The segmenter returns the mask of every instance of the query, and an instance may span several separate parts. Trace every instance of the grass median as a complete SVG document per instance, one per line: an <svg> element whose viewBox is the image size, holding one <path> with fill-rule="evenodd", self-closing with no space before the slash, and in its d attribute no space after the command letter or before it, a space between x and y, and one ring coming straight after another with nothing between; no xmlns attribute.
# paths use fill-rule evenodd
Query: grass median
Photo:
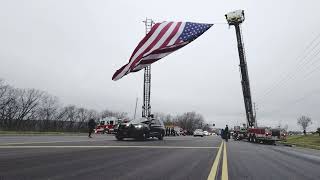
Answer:
<svg viewBox="0 0 320 180"><path fill-rule="evenodd" d="M286 140L281 141L281 143L288 145L294 145L300 147L315 149L320 150L320 136L318 135L291 135L293 136L288 136Z"/></svg>

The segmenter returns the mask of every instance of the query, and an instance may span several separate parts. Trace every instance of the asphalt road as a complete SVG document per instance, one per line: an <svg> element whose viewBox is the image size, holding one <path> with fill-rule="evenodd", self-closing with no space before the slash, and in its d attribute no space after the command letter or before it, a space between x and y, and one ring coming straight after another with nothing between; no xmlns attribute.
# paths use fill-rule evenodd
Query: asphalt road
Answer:
<svg viewBox="0 0 320 180"><path fill-rule="evenodd" d="M146 141L137 141L133 140L117 141L112 136L98 135L91 139L84 136L6 136L0 137L0 179L73 179L137 179L141 180L160 179L170 179L174 180L185 179L195 180L214 179L256 179L320 179L320 151L307 150L281 146L251 144L247 142L238 142L231 140L224 144L218 136L202 137L168 137L161 141L154 139Z"/></svg>

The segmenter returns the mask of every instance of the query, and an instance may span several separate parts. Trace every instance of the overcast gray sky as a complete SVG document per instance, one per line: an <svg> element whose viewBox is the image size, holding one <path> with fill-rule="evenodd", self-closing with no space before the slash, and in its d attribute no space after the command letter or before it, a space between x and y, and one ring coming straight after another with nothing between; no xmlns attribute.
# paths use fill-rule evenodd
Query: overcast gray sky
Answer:
<svg viewBox="0 0 320 180"><path fill-rule="evenodd" d="M113 73L127 62L132 52L145 33L143 21L147 16L157 22L168 21L187 21L209 23L218 23L193 42L152 65L152 90L151 101L152 111L176 114L188 111L195 111L204 115L207 122L213 122L222 127L226 124L234 125L245 121L245 113L239 73L239 62L234 28L226 25L224 14L237 9L245 10L246 19L242 26L250 79L252 96L258 107L257 118L259 125L268 125L272 126L288 124L290 128L297 129L296 120L300 115L309 115L313 120L313 129L320 124L320 86L319 82L320 72L320 44L320 20L320 1L300 1L296 0L278 1L274 0L262 1L217 1L209 0L193 1L163 0L159 1L137 0L133 1L85 0L0 0L0 77L13 86L23 88L35 88L47 91L59 98L64 105L72 104L101 110L106 108L119 111L125 111L132 115L134 111L135 99L139 97L139 115L141 111L143 87L143 71L131 74L115 82L111 80Z"/></svg>

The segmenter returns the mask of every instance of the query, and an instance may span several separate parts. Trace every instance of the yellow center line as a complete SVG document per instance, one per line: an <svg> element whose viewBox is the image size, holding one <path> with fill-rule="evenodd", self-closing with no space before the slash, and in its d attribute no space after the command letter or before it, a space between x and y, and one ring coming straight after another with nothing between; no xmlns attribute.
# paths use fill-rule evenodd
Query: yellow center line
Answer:
<svg viewBox="0 0 320 180"><path fill-rule="evenodd" d="M216 176L219 163L222 149L223 147L223 143L224 145L223 141L222 141L217 154L216 156L213 164L209 175L207 179L208 180L215 180L215 178Z"/></svg>
<svg viewBox="0 0 320 180"><path fill-rule="evenodd" d="M227 149L226 151L227 147L225 143L224 142L225 146L224 144L223 160L222 169L222 173L221 180L228 180L228 171L227 156Z"/></svg>

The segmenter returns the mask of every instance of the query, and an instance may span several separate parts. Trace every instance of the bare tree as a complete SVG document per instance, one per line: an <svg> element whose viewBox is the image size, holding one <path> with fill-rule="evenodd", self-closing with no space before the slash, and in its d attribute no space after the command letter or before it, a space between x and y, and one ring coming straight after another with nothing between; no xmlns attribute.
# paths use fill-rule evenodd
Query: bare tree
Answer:
<svg viewBox="0 0 320 180"><path fill-rule="evenodd" d="M35 89L17 89L17 94L18 96L17 101L19 108L17 116L17 120L22 120L29 119L29 117L34 115L35 111L33 111L36 107L40 105L41 98L43 94L44 93L40 91Z"/></svg>
<svg viewBox="0 0 320 180"><path fill-rule="evenodd" d="M5 127L6 123L6 111L7 107L10 102L10 98L8 96L8 92L11 88L12 89L9 85L6 85L4 81L1 78L0 80L0 127Z"/></svg>
<svg viewBox="0 0 320 180"><path fill-rule="evenodd" d="M122 118L120 119L124 118L128 118L128 114L125 112L117 112L106 109L107 110L103 110L100 114L100 117L103 118L107 117L111 117Z"/></svg>
<svg viewBox="0 0 320 180"><path fill-rule="evenodd" d="M74 125L76 120L77 109L75 105L70 105L65 107L59 112L61 113L57 116L63 121L67 121L68 123L65 122L60 124L64 127L60 127L58 128L62 129L66 128L67 131L70 131L74 129Z"/></svg>
<svg viewBox="0 0 320 180"><path fill-rule="evenodd" d="M119 112L108 110L106 110L100 113L94 110L89 110L85 108L80 108L74 105L70 105L62 107L57 97L55 97L45 92L34 89L21 89L12 87L6 84L4 80L0 79L0 128L7 130L42 130L46 131L51 130L66 131L83 131L86 127L86 123L90 118L97 119L100 117L106 117L111 116L119 118L127 118L127 112Z"/></svg>
<svg viewBox="0 0 320 180"><path fill-rule="evenodd" d="M157 113L154 113L154 117L159 119L163 121L165 126L168 126L173 125L174 121L174 119L172 115L171 114L167 114L159 112L155 112Z"/></svg>
<svg viewBox="0 0 320 180"><path fill-rule="evenodd" d="M88 113L88 119L92 119L90 118L94 119L98 119L99 117L99 113L95 110L91 109L93 110L89 110Z"/></svg>
<svg viewBox="0 0 320 180"><path fill-rule="evenodd" d="M113 111L106 109L104 110L100 113L100 116L102 119L106 117L111 117L115 116L115 113Z"/></svg>
<svg viewBox="0 0 320 180"><path fill-rule="evenodd" d="M165 118L164 122L168 124L168 123L172 124L174 120L174 116L170 115L172 114L167 114Z"/></svg>
<svg viewBox="0 0 320 180"><path fill-rule="evenodd" d="M203 130L208 131L212 130L211 129L209 125L210 124L206 124L203 126Z"/></svg>
<svg viewBox="0 0 320 180"><path fill-rule="evenodd" d="M43 130L56 130L57 128L57 122L52 122L57 119L58 115L58 111L61 106L57 97L51 95L47 93L43 93L42 97L41 98L40 103L38 107L35 111L35 116L32 118L30 119L41 121Z"/></svg>
<svg viewBox="0 0 320 180"><path fill-rule="evenodd" d="M48 121L50 120L54 120L57 118L58 110L60 107L59 101L57 97L51 95L46 93L44 93L40 101L40 104L37 110L37 117L35 117L39 120L44 120Z"/></svg>
<svg viewBox="0 0 320 180"><path fill-rule="evenodd" d="M0 80L0 107L2 106L5 100L5 96L9 88L9 85L6 85L4 81L1 79Z"/></svg>
<svg viewBox="0 0 320 180"><path fill-rule="evenodd" d="M297 124L301 126L303 130L304 135L306 135L306 129L311 123L312 125L312 121L310 117L304 116L300 116L302 117L298 118Z"/></svg>
<svg viewBox="0 0 320 180"><path fill-rule="evenodd" d="M18 99L18 94L17 90L9 86L3 98L3 102L2 104L0 116L3 121L3 127L7 129L11 129L13 125L14 122L13 122L17 117L18 112L20 107L19 108Z"/></svg>
<svg viewBox="0 0 320 180"><path fill-rule="evenodd" d="M202 115L195 112L187 112L182 115L176 117L175 124L176 124L182 128L188 131L194 131L196 129L200 128L202 129L204 125L205 125L203 116Z"/></svg>
<svg viewBox="0 0 320 180"><path fill-rule="evenodd" d="M75 121L76 119L76 113L77 109L75 105L69 105L67 106L62 108L62 110L60 112L59 117L58 115L59 119L60 119L64 121Z"/></svg>
<svg viewBox="0 0 320 180"><path fill-rule="evenodd" d="M6 127L4 128L9 129L15 128L19 129L20 121L24 120L28 120L32 117L34 117L35 109L39 106L39 102L41 98L42 94L42 92L38 90L32 89L17 89L4 84L2 80L0 83L0 116L2 127Z"/></svg>
<svg viewBox="0 0 320 180"><path fill-rule="evenodd" d="M94 118L94 116L93 112L87 109L83 108L78 108L76 114L77 112L76 117L76 121L78 122L78 126L77 129L81 129L86 127L86 125L89 120L89 119Z"/></svg>
<svg viewBox="0 0 320 180"><path fill-rule="evenodd" d="M13 93L13 88L8 85L7 86L1 78L0 81L0 119L2 119L2 120L6 118L6 112L8 108L8 106L10 103L11 99L12 99L10 95ZM9 92L10 91L12 92Z"/></svg>

